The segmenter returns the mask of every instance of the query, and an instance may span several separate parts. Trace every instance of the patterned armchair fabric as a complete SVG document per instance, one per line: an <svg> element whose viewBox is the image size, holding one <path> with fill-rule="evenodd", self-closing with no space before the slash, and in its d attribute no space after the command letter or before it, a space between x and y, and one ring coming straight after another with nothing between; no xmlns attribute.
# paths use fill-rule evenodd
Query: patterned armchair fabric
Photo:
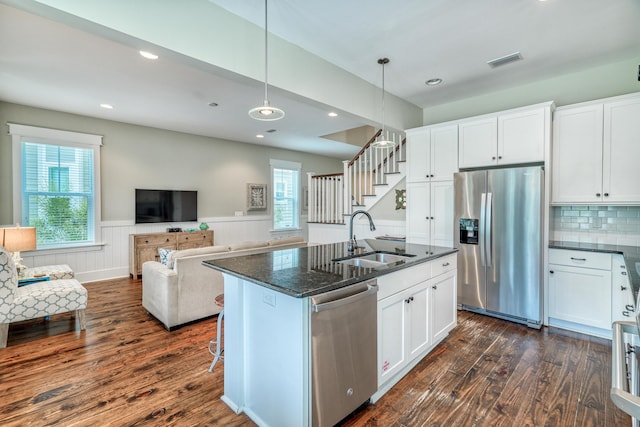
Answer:
<svg viewBox="0 0 640 427"><path fill-rule="evenodd" d="M27 286L19 287L16 268L12 258L4 248L0 247L0 348L6 347L9 323L32 319L60 313L75 311L81 330L85 329L84 309L86 309L88 295L86 290L76 279L66 279L38 282Z"/></svg>

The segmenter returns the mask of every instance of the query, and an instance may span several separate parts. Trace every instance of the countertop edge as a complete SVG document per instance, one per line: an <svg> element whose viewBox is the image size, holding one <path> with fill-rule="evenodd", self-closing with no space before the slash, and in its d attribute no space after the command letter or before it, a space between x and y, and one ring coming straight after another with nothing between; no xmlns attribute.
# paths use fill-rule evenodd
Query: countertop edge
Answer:
<svg viewBox="0 0 640 427"><path fill-rule="evenodd" d="M219 271L222 273L231 275L238 278L295 298L305 298L345 287L353 284L372 279L388 274L399 271L444 257L458 252L458 248L450 248L450 249L430 256L418 258L379 270L373 269L367 274L354 278L338 281L314 290L302 292L295 292L287 288L262 281L250 276L213 264L217 259L206 260L202 261L202 265Z"/></svg>

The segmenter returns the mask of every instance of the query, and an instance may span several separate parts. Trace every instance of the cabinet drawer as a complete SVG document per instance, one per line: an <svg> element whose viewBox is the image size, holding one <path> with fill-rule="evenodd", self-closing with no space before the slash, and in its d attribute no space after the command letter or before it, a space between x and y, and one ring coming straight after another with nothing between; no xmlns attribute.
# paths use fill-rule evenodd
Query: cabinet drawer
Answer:
<svg viewBox="0 0 640 427"><path fill-rule="evenodd" d="M389 296L405 290L423 281L430 279L432 276L431 269L433 262L426 262L404 270L400 270L395 272L380 276L377 279L379 290L377 296L378 301Z"/></svg>
<svg viewBox="0 0 640 427"><path fill-rule="evenodd" d="M549 249L549 264L556 264L570 266L608 270L611 270L611 254L595 252L575 250L555 249Z"/></svg>
<svg viewBox="0 0 640 427"><path fill-rule="evenodd" d="M178 245L186 243L193 243L195 242L200 243L207 242L209 238L208 233L204 232L195 232L186 234L188 233L178 235Z"/></svg>
<svg viewBox="0 0 640 427"><path fill-rule="evenodd" d="M160 247L164 247L161 245L165 245L174 244L175 246L175 238L169 237L165 235L144 235L140 236L135 236L135 243L136 247L153 246Z"/></svg>
<svg viewBox="0 0 640 427"><path fill-rule="evenodd" d="M441 258L439 258L431 262L432 266L432 277L434 277L457 268L457 254L452 254Z"/></svg>

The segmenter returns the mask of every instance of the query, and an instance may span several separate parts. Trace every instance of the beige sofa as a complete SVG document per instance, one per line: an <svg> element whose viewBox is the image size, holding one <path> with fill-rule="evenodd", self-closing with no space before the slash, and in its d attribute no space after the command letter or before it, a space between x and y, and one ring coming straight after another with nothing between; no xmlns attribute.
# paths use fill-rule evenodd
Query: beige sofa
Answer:
<svg viewBox="0 0 640 427"><path fill-rule="evenodd" d="M215 297L223 293L223 277L221 273L201 264L204 260L224 258L276 250L307 246L304 240L301 236L267 241L244 242L228 245L222 245L174 251L167 258L167 265L153 261L145 262L142 267L142 306L169 330L183 324L215 315L222 309L214 304Z"/></svg>

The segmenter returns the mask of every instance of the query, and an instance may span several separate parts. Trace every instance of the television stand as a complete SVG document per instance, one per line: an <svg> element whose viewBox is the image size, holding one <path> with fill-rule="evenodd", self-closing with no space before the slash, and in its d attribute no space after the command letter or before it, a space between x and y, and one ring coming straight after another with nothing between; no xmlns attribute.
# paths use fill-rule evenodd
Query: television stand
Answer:
<svg viewBox="0 0 640 427"><path fill-rule="evenodd" d="M212 246L214 241L214 235L213 230L200 230L192 232L167 232L136 234L130 234L129 245L129 273L132 278L136 279L142 276L142 264L147 261L159 261L159 257L158 248L163 248L175 250Z"/></svg>

